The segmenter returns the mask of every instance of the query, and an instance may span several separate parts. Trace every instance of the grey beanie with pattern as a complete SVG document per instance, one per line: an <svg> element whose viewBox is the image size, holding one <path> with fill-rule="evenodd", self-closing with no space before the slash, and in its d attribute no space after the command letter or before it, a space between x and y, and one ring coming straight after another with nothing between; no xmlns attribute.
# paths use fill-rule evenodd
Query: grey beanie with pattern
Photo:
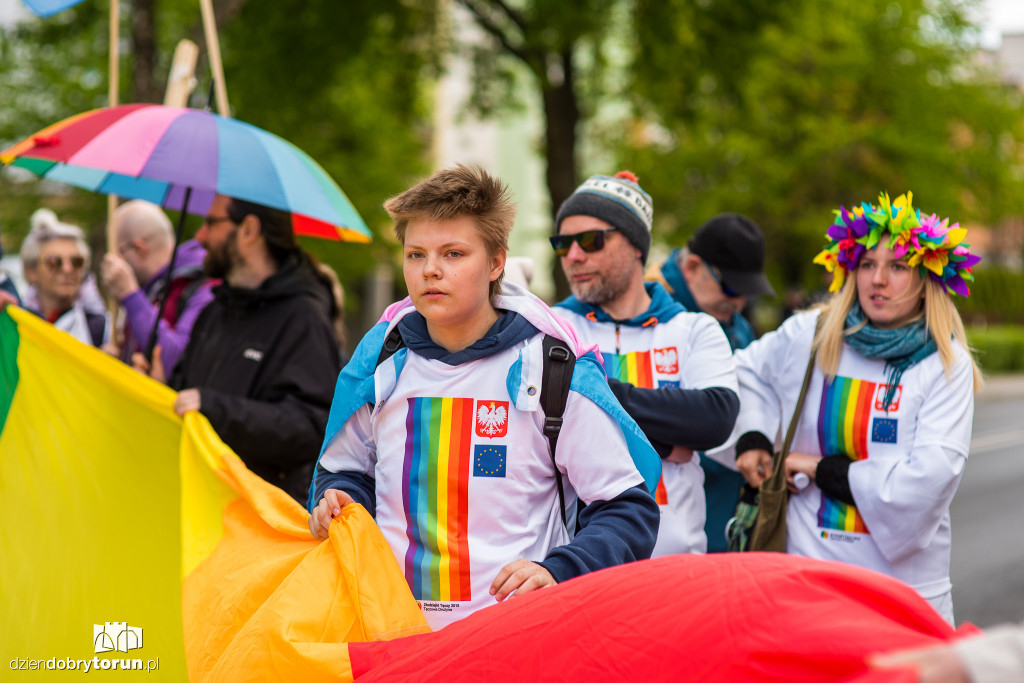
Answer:
<svg viewBox="0 0 1024 683"><path fill-rule="evenodd" d="M652 198L639 186L636 176L628 171L621 171L614 176L593 175L576 189L574 193L562 203L556 217L556 232L560 230L561 222L569 216L580 215L592 216L608 223L624 235L641 253L642 261L646 263L650 247L653 210Z"/></svg>

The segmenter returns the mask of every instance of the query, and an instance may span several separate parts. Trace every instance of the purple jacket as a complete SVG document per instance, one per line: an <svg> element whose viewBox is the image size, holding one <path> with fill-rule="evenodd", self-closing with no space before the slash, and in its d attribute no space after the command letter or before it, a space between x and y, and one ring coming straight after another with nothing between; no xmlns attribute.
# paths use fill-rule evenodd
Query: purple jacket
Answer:
<svg viewBox="0 0 1024 683"><path fill-rule="evenodd" d="M157 343L162 349L162 360L166 373L170 375L187 343L195 320L204 307L213 300L212 287L218 281L206 279L202 272L202 264L206 251L196 240L189 240L179 245L172 279L184 278L194 281L199 280L203 282L197 289L187 288L188 294L179 300L179 308L174 324L169 324L166 318L161 320L157 335ZM147 342L157 315L157 306L167 273L165 266L146 285L123 298L121 302L126 314L124 359L130 359L133 352L140 350Z"/></svg>

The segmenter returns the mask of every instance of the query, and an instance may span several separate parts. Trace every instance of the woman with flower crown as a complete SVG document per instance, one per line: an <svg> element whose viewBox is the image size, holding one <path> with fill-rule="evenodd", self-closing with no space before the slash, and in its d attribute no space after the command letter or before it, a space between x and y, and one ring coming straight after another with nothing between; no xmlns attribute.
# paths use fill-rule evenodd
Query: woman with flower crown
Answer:
<svg viewBox="0 0 1024 683"><path fill-rule="evenodd" d="M979 259L964 241L967 230L913 208L910 192L892 201L883 193L877 206L865 203L849 211L840 207L823 251L813 260L833 274L832 297L820 307L796 315L736 355L742 407L737 423L736 464L751 486L758 487L771 471L773 440L794 414L804 374L814 352L814 368L785 470L790 493L787 511L787 553L846 562L882 572L910 584L952 624L953 612L949 574L951 536L949 507L965 467L971 434L975 394L982 378L967 346L964 327L950 295L968 296L971 268Z"/></svg>

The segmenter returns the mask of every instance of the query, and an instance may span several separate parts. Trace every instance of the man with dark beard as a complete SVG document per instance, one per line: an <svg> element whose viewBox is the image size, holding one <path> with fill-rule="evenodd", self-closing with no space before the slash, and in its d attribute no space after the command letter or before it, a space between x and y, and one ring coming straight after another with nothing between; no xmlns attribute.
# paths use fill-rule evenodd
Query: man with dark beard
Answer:
<svg viewBox="0 0 1024 683"><path fill-rule="evenodd" d="M207 275L225 281L214 289L214 299L198 317L187 346L168 383L180 392L173 407L179 415L195 409L207 417L219 436L233 449L253 472L281 488L304 505L326 425L340 364L338 344L331 321L337 306L329 283L320 273L311 257L297 245L287 213L220 195L213 202L195 239L208 250L203 265Z"/></svg>
<svg viewBox="0 0 1024 683"><path fill-rule="evenodd" d="M662 515L654 556L685 552L703 553L706 549L703 473L694 452L719 446L729 437L740 406L733 358L727 338L714 318L702 313L690 313L672 299L659 283L644 283L644 267L649 251L653 209L651 199L632 174L625 170L613 177L593 175L562 204L556 218L557 234L550 239L574 294L557 305L586 341L596 343L603 354L610 387L631 417L637 422L663 458L662 478L655 493Z"/></svg>

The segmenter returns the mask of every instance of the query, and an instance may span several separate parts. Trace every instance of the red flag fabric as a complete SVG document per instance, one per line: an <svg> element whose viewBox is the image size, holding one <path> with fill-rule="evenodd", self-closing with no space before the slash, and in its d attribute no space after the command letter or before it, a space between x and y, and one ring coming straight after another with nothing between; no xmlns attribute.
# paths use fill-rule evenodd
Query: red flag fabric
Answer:
<svg viewBox="0 0 1024 683"><path fill-rule="evenodd" d="M519 597L483 610L437 632L386 642L349 644L353 675L361 681L408 680L481 681L539 680L584 681L758 681L879 683L916 680L913 671L870 671L865 658L872 653L940 643L978 630L970 626L955 631L913 589L889 577L853 566L772 553L745 553L700 556L678 555L613 568Z"/></svg>

